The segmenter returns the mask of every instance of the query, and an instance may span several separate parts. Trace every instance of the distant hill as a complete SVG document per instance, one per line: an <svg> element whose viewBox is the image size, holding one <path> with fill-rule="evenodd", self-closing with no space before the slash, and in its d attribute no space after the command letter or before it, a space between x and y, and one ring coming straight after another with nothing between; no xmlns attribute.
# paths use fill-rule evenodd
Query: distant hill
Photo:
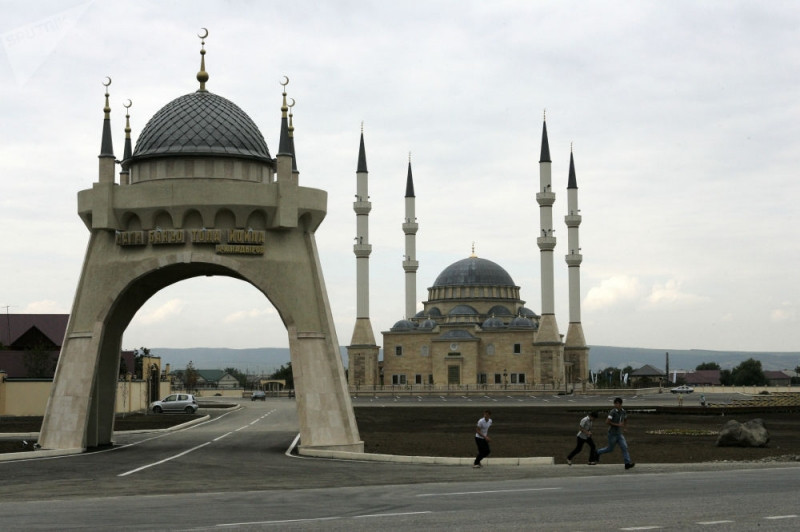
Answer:
<svg viewBox="0 0 800 532"><path fill-rule="evenodd" d="M670 369L692 369L704 362L716 362L724 369L731 369L750 357L761 361L764 370L776 370L793 369L800 365L800 352L763 352L652 349L603 346L590 346L590 367L595 370L611 367L624 367L629 365L635 369L647 364L665 370L665 353L669 352ZM249 374L269 374L290 361L289 348L256 348L240 349L218 348L151 348L151 353L162 358L163 363L169 363L173 369L184 369L191 359L196 369L222 369L226 367L233 367ZM346 347L340 347L343 362L347 368Z"/></svg>

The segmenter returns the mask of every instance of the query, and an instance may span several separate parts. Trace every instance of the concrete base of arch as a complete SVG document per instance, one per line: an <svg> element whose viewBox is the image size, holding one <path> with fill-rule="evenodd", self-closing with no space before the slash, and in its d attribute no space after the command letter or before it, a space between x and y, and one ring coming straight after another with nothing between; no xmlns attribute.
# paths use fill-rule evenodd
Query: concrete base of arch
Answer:
<svg viewBox="0 0 800 532"><path fill-rule="evenodd" d="M358 452L363 450L354 416L313 233L324 215L324 192L296 187L301 203L321 204L322 216L300 216L296 227L256 228L260 242L255 253L246 244L240 248L224 248L187 237L188 228L168 230L185 232L173 242L156 242L163 237L143 229L145 244L126 245L119 236L125 233L125 227L92 227L92 217L83 216L92 231L42 427L39 444L46 449L83 449L113 444L114 403L123 333L138 309L156 292L178 281L199 276L226 275L250 283L272 301L287 328L295 385L301 443L304 448L332 449ZM242 229L245 224L232 223L229 227L217 227L223 232Z"/></svg>

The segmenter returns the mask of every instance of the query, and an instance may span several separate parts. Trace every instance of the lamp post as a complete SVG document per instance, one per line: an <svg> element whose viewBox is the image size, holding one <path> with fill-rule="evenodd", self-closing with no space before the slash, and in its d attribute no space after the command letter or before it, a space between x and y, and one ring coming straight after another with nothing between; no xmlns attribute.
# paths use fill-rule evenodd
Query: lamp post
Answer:
<svg viewBox="0 0 800 532"><path fill-rule="evenodd" d="M508 383L507 374L507 369L504 369L503 375L504 377L504 386L506 390L507 388Z"/></svg>

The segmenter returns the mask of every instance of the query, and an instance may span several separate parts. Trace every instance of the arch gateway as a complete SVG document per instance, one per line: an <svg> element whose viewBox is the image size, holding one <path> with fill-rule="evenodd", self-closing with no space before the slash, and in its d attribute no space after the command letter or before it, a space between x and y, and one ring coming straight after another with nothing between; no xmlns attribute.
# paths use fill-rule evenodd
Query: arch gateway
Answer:
<svg viewBox="0 0 800 532"><path fill-rule="evenodd" d="M278 156L272 158L257 126L236 104L207 91L203 48L199 74L200 90L177 98L158 111L145 126L132 152L128 114L126 118L126 142L118 182L112 146L108 87L106 91L98 181L78 195L78 213L91 233L38 443L45 449L84 449L113 443L114 403L123 333L139 308L160 289L191 277L225 275L250 283L272 302L287 329L295 385L301 447L363 451L351 403L315 241L315 232L326 215L327 192L300 186L285 80Z"/></svg>

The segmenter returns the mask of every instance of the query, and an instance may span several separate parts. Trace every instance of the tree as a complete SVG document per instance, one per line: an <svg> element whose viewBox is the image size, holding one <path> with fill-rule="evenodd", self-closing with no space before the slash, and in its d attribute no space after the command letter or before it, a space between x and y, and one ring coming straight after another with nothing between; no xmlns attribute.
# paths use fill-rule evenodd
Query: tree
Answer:
<svg viewBox="0 0 800 532"><path fill-rule="evenodd" d="M192 360L190 360L187 365L184 374L184 385L187 391L195 389L197 384L198 378L198 374L195 368Z"/></svg>
<svg viewBox="0 0 800 532"><path fill-rule="evenodd" d="M128 370L127 368L127 364L124 358L125 357L120 356L119 375L122 379L123 378L127 375Z"/></svg>
<svg viewBox="0 0 800 532"><path fill-rule="evenodd" d="M724 369L720 371L720 383L725 386L732 385L733 383L732 379L731 370L727 369Z"/></svg>
<svg viewBox="0 0 800 532"><path fill-rule="evenodd" d="M293 376L291 362L286 363L288 364L283 365L271 375L269 377L270 379L281 380L285 380L287 388L294 389Z"/></svg>
<svg viewBox="0 0 800 532"><path fill-rule="evenodd" d="M715 362L703 362L696 367L696 370L721 370L721 368L719 364Z"/></svg>
<svg viewBox="0 0 800 532"><path fill-rule="evenodd" d="M24 363L28 378L52 378L54 374L56 363L48 349L40 343L26 349Z"/></svg>
<svg viewBox="0 0 800 532"><path fill-rule="evenodd" d="M732 384L738 386L752 385L759 386L768 384L768 381L763 372L761 362L751 358L744 361L734 368L731 373Z"/></svg>
<svg viewBox="0 0 800 532"><path fill-rule="evenodd" d="M233 367L229 367L224 369L224 371L234 377L242 388L246 388L247 382L247 375L239 370Z"/></svg>
<svg viewBox="0 0 800 532"><path fill-rule="evenodd" d="M143 370L143 358L150 355L150 348L142 347L138 349L134 349L134 376L140 379L144 379L145 377Z"/></svg>

